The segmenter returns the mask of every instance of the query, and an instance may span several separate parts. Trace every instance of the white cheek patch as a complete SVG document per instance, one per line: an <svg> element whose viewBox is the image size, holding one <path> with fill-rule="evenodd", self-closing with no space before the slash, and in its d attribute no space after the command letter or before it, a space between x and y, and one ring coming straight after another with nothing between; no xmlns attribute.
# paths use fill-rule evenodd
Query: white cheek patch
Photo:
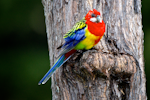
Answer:
<svg viewBox="0 0 150 100"><path fill-rule="evenodd" d="M90 21L93 22L97 22L97 19L95 18L90 18Z"/></svg>

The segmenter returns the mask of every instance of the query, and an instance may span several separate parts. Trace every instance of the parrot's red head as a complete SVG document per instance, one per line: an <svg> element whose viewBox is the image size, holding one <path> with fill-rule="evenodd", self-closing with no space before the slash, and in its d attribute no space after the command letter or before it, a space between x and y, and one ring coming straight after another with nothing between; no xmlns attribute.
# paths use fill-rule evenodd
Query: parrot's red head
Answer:
<svg viewBox="0 0 150 100"><path fill-rule="evenodd" d="M86 20L89 21L93 22L94 24L94 22L99 23L99 22L102 23L102 19L100 13L101 12L99 12L95 9L92 10L94 11L90 10L85 17Z"/></svg>
<svg viewBox="0 0 150 100"><path fill-rule="evenodd" d="M103 36L103 35L105 31L105 25L104 21L103 21L101 16L100 13L101 12L99 12L95 9L92 10L94 11L90 10L85 17L86 23L88 26L88 30L93 34L97 36Z"/></svg>

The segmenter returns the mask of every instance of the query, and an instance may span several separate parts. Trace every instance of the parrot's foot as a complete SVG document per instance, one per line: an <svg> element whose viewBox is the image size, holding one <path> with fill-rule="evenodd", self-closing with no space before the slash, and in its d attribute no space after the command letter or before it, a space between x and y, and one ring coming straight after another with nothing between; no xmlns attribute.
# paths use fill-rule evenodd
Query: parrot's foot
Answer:
<svg viewBox="0 0 150 100"><path fill-rule="evenodd" d="M94 50L99 51L99 49L98 49L94 47L89 50Z"/></svg>
<svg viewBox="0 0 150 100"><path fill-rule="evenodd" d="M78 54L78 58L77 56L76 61L79 61L83 55L83 54L88 52L91 53L98 53L99 52L97 48L94 47L89 50L84 50L86 49L82 50L77 50L76 54L77 52Z"/></svg>
<svg viewBox="0 0 150 100"><path fill-rule="evenodd" d="M77 56L76 61L79 61L83 55L87 50L79 50L75 53L78 53L78 58Z"/></svg>

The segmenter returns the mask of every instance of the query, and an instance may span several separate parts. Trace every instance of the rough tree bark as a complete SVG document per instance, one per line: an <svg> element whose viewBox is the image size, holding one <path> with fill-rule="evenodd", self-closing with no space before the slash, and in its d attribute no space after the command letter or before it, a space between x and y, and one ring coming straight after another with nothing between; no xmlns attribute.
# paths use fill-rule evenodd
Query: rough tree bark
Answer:
<svg viewBox="0 0 150 100"><path fill-rule="evenodd" d="M145 79L144 65L143 58L143 35L141 17L141 0L89 0L94 8L101 12L103 19L106 24L106 32L102 39L96 47L99 50L90 50L84 53L80 58L78 57L79 53L77 53L66 63L61 67L56 72L52 77L52 90L53 100L146 100L147 98L146 94ZM64 42L63 37L64 34L71 29L74 24L85 16L87 12L91 9L90 3L86 0L42 0L44 7L46 22L48 42L49 49L49 53L51 65L53 65L56 60L59 49L56 49Z"/></svg>

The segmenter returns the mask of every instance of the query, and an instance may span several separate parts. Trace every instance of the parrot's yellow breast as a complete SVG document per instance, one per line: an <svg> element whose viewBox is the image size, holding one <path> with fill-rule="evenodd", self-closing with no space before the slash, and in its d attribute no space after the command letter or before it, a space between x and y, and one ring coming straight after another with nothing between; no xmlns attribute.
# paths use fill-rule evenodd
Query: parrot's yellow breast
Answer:
<svg viewBox="0 0 150 100"><path fill-rule="evenodd" d="M101 38L99 37L101 36L96 36L91 33L90 32L88 29L88 27L86 27L85 30L85 36L86 38L78 43L75 47L74 49L78 50L79 49L87 49L85 50L91 49L95 44L96 46L95 41L96 41Z"/></svg>

